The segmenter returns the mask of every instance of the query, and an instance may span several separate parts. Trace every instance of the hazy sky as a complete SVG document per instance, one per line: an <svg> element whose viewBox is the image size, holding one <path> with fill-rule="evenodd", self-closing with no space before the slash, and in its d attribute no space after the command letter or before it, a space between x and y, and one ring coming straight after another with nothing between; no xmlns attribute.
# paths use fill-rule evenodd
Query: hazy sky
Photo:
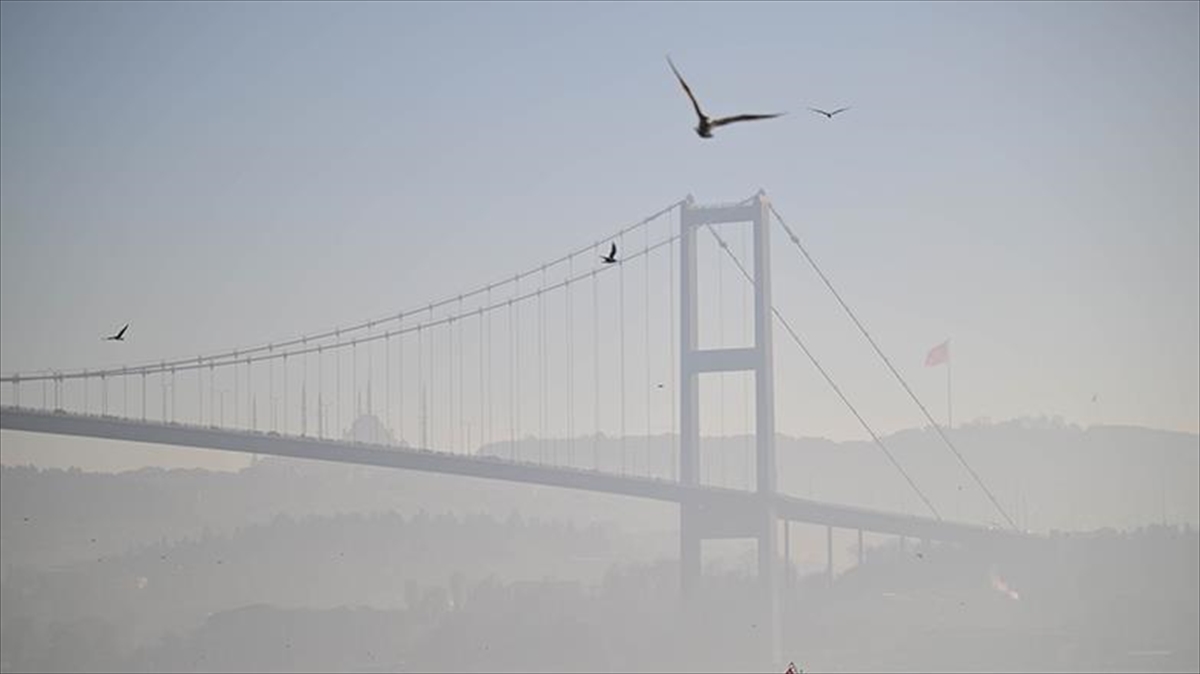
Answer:
<svg viewBox="0 0 1200 674"><path fill-rule="evenodd" d="M512 274L693 194L700 203L742 198L763 187L930 407L945 410L944 372L921 367L927 349L952 338L956 420L1049 414L1080 423L1124 423L1197 432L1200 422L1200 3L442 3L3 3L0 7L0 370L88 367L191 355L278 339L391 312ZM775 299L882 431L919 425L923 421L776 231ZM777 336L781 432L842 438L863 435L792 346ZM710 114L788 110L785 118L723 129L709 142L695 137L693 113L664 61L670 52ZM117 346L97 338L131 321L131 341ZM805 111L809 107L854 107L832 121Z"/></svg>

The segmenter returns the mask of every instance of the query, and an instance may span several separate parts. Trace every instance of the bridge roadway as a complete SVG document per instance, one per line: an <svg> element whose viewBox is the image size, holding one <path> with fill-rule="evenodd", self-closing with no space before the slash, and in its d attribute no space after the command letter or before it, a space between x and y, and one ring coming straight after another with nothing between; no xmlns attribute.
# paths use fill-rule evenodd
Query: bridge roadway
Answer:
<svg viewBox="0 0 1200 674"><path fill-rule="evenodd" d="M1022 536L1009 531L804 499L782 494L764 495L749 491L687 484L657 478L626 476L593 470L518 462L494 457L383 445L180 424L130 420L117 417L54 412L4 406L0 408L0 429L96 438L269 455L457 475L627 496L695 506L714 513L752 513L762 508L765 501L784 520L925 539L966 543L995 543Z"/></svg>

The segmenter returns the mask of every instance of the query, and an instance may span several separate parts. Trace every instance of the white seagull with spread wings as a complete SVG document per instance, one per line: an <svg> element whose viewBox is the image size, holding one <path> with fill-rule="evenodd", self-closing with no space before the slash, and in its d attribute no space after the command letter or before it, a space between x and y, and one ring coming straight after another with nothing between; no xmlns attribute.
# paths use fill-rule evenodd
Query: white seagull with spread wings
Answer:
<svg viewBox="0 0 1200 674"><path fill-rule="evenodd" d="M848 106L834 110L831 112L820 109L810 107L809 110L825 116L830 119L834 116L840 113L850 109L850 107Z"/></svg>
<svg viewBox="0 0 1200 674"><path fill-rule="evenodd" d="M698 117L698 124L695 128L696 133L702 138L711 138L713 129L736 122L762 120L778 117L787 113L755 114L745 114L711 119L703 113L692 92L668 55L667 59L671 68L691 102Z"/></svg>

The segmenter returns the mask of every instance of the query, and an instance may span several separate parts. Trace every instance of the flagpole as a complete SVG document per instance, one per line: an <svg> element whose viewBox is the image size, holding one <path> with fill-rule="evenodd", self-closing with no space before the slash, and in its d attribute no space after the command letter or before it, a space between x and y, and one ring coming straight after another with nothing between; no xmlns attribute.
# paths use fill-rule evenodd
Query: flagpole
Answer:
<svg viewBox="0 0 1200 674"><path fill-rule="evenodd" d="M947 369L947 396L948 418L948 422L947 427L952 429L953 425L952 420L952 407L951 384L951 359L948 352L946 361Z"/></svg>

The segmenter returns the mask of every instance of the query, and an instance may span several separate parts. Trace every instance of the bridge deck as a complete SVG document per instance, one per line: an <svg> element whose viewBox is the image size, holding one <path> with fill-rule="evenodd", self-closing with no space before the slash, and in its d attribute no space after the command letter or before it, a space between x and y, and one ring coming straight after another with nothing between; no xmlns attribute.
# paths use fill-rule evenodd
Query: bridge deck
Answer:
<svg viewBox="0 0 1200 674"><path fill-rule="evenodd" d="M692 503L713 507L754 508L762 505L763 496L753 492L706 486L692 486L665 479L620 475L594 470L510 461L496 457L371 444L179 424L136 421L122 418L35 410L0 406L0 425L2 429L270 455L447 474L565 488L679 503ZM827 503L778 494L770 498L780 519L936 540L965 542L995 540L1017 536L1011 532L978 526Z"/></svg>

